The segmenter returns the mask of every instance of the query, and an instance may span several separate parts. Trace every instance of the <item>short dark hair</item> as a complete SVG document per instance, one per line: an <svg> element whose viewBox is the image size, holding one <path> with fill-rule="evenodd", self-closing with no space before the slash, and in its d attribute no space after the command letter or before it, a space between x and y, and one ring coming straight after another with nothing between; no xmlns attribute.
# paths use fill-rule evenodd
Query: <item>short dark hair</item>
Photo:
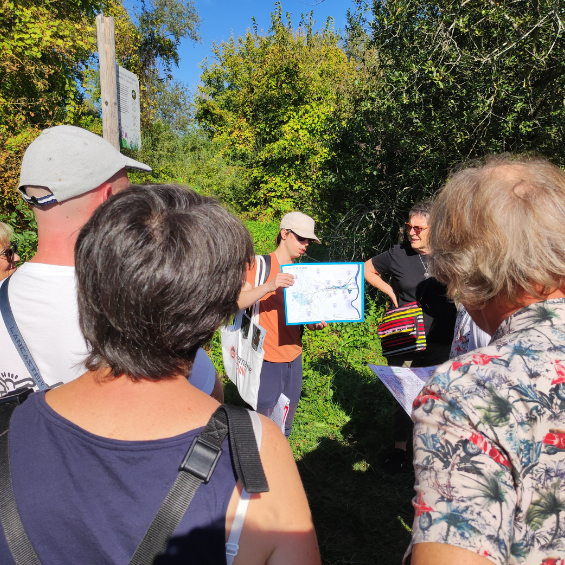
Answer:
<svg viewBox="0 0 565 565"><path fill-rule="evenodd" d="M254 250L251 236L240 220L233 216L214 199L203 196L185 187L169 185L134 185L110 198L98 208L80 232L75 249L75 255L80 326L89 348L86 364L87 369L95 371L108 366L112 378L124 373L134 380L143 379L156 380L180 373L188 375L198 348L209 341L218 327L237 311L237 300Z"/></svg>

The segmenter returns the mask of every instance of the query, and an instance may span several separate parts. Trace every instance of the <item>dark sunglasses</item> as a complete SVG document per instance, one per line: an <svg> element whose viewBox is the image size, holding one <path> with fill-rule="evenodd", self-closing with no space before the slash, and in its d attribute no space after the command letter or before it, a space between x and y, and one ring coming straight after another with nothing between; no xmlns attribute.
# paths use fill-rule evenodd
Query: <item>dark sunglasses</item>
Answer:
<svg viewBox="0 0 565 565"><path fill-rule="evenodd" d="M406 228L408 232L408 233L413 229L416 235L420 235L421 232L427 229L428 229L428 227L414 226L407 222L406 223Z"/></svg>
<svg viewBox="0 0 565 565"><path fill-rule="evenodd" d="M17 255L18 246L16 242L11 242L9 247L3 250L0 254L0 256L5 256L7 260L9 263L13 262L14 256L16 253Z"/></svg>
<svg viewBox="0 0 565 565"><path fill-rule="evenodd" d="M300 244L304 244L307 243L309 244L313 242L315 240L311 239L302 237L297 234L291 230L287 228L287 232L292 233Z"/></svg>

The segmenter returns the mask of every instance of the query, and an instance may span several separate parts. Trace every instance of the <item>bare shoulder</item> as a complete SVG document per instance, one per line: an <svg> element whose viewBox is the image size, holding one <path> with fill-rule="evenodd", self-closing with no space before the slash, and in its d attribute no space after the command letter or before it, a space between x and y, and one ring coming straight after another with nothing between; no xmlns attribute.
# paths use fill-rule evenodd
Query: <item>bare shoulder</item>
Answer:
<svg viewBox="0 0 565 565"><path fill-rule="evenodd" d="M320 565L320 557L310 511L302 483L288 442L278 427L268 418L260 416L262 426L261 459L269 487L269 492L258 495L252 495L240 541L240 549L235 561L235 565L280 565L290 563L297 565ZM234 493L228 512L227 523L231 524L239 495Z"/></svg>

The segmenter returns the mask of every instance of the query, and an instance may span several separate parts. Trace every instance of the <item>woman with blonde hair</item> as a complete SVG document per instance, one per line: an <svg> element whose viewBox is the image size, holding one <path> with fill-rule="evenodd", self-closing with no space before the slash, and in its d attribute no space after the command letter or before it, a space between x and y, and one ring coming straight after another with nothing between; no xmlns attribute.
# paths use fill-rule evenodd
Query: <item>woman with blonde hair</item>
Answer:
<svg viewBox="0 0 565 565"><path fill-rule="evenodd" d="M490 344L440 365L414 402L415 512L411 550L413 565L464 563L468 565L562 563L565 558L565 539L561 523L565 513L565 321L565 173L547 161L501 155L478 162L454 174L436 199L430 222L431 274L446 285L448 296L459 299L477 325L493 337Z"/></svg>
<svg viewBox="0 0 565 565"><path fill-rule="evenodd" d="M0 222L0 281L11 275L17 269L17 262L21 259L17 254L17 246L15 242L11 242L13 235L13 229L7 224Z"/></svg>

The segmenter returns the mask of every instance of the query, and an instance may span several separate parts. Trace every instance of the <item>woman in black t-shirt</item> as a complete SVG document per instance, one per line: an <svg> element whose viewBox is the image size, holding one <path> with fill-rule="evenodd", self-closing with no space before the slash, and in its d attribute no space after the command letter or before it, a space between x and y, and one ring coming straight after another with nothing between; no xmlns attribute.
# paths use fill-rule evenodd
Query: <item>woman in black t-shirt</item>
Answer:
<svg viewBox="0 0 565 565"><path fill-rule="evenodd" d="M452 341L456 314L455 305L446 298L446 287L429 275L427 257L430 251L428 244L428 220L433 203L427 200L414 206L410 212L406 230L409 242L404 242L365 262L365 278L367 282L389 296L395 308L415 301L419 302L423 310L426 339L426 350L391 356L388 359L390 366L404 366L421 367L437 365L448 360ZM412 433L412 422L400 405L396 405L393 414L393 438L395 442L395 448L385 462L384 469L393 474L400 471L406 460L407 443ZM391 279L389 285L381 276L387 276Z"/></svg>

